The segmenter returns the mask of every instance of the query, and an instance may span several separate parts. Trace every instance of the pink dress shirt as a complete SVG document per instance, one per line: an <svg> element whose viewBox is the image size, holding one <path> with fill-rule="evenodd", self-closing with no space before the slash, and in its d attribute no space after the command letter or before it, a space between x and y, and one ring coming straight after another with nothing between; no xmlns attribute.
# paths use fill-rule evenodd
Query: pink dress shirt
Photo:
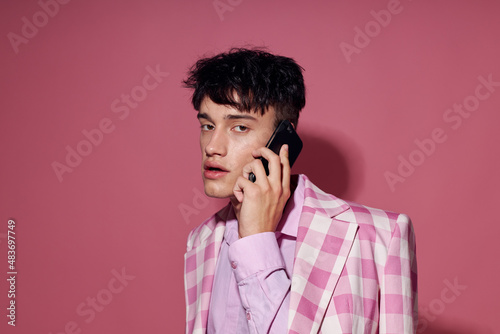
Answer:
<svg viewBox="0 0 500 334"><path fill-rule="evenodd" d="M298 184L292 196L286 206L276 232L261 233L238 239L238 223L232 209L229 214L217 263L208 317L207 334L220 333L287 333L288 312L290 301L290 279L292 272L299 219L302 210L304 199L304 183L302 178L298 178Z"/></svg>

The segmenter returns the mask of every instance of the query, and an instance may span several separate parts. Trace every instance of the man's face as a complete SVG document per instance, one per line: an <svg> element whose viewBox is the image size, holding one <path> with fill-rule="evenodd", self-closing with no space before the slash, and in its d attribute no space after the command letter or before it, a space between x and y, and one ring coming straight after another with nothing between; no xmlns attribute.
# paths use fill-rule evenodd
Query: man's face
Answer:
<svg viewBox="0 0 500 334"><path fill-rule="evenodd" d="M241 112L231 107L217 104L206 97L201 104L198 116L201 125L200 144L202 155L202 175L205 193L210 197L225 198L232 197L235 183L238 177L243 175L243 167L254 160L252 153L255 149L265 146L274 131L275 113L271 107L262 117L259 113Z"/></svg>

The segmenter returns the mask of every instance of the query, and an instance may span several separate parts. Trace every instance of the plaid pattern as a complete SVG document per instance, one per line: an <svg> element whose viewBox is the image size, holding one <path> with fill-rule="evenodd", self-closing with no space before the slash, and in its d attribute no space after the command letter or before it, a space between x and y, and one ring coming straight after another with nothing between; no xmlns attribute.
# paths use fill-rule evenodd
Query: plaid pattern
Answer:
<svg viewBox="0 0 500 334"><path fill-rule="evenodd" d="M290 333L385 333L390 334L415 333L417 324L417 275L414 234L411 222L407 216L367 207L339 199L320 190L305 175L300 175L305 181L305 197L299 225L292 278L288 327ZM210 296L219 249L222 241L229 205L190 232L185 259L185 280L187 313L186 333L206 333Z"/></svg>

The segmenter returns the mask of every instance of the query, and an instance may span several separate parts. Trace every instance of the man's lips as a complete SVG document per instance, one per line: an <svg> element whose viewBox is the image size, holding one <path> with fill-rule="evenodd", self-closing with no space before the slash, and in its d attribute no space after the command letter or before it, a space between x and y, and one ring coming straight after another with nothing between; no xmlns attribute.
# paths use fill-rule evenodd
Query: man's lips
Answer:
<svg viewBox="0 0 500 334"><path fill-rule="evenodd" d="M204 163L204 174L205 178L210 179L217 179L226 175L229 171L224 167L220 164L214 161L208 161Z"/></svg>
<svg viewBox="0 0 500 334"><path fill-rule="evenodd" d="M206 161L204 164L204 169L207 170L215 170L227 172L229 171L221 164L217 162L213 161Z"/></svg>

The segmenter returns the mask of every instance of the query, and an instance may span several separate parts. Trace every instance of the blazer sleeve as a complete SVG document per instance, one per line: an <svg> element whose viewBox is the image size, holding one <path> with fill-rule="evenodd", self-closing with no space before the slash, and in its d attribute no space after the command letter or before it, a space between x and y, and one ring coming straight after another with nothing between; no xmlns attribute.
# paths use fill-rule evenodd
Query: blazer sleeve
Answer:
<svg viewBox="0 0 500 334"><path fill-rule="evenodd" d="M380 287L380 313L379 332L387 334L416 333L418 318L417 277L417 269L415 235L411 221L407 215L400 214L397 219L389 244L388 249L387 258Z"/></svg>

